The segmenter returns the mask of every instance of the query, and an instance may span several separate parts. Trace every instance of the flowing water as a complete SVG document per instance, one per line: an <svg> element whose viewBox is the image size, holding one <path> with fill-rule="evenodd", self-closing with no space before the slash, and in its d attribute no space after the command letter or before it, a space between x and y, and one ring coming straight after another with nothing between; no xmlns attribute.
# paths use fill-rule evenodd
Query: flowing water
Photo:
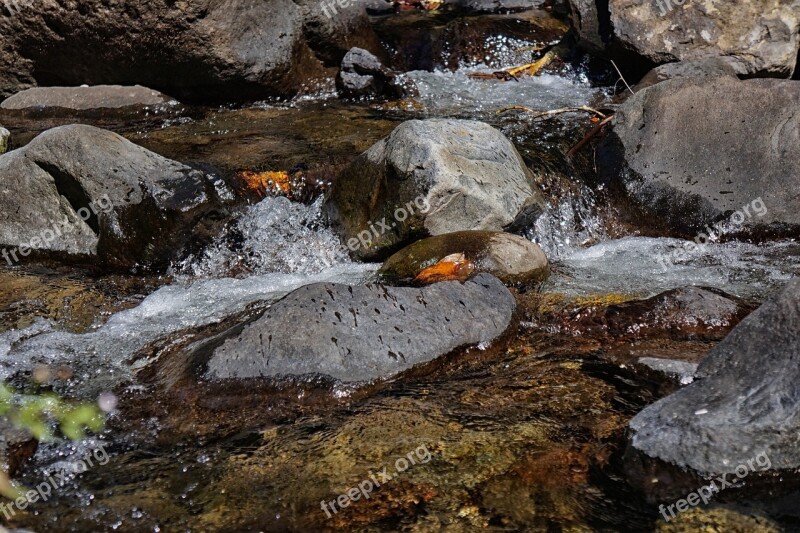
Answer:
<svg viewBox="0 0 800 533"><path fill-rule="evenodd" d="M67 482L51 500L17 516L13 523L37 530L197 531L436 530L652 530L658 526L655 508L623 482L619 458L626 420L665 391L648 377L602 359L603 347L592 339L549 338L521 330L512 342L432 364L426 371L363 390L330 392L296 384L284 390L228 390L219 402L205 389L191 397L141 382L137 372L153 360L140 354L156 342L178 345L190 336L254 305L263 306L305 284L322 281L356 284L372 280L378 265L352 263L320 219L320 201L299 203L283 198L267 198L244 209L209 248L174 265L168 276L153 281L126 301L123 310L97 312L92 324L75 331L56 317L37 316L0 334L0 378L22 380L40 365L70 365L74 374L55 388L71 397L88 398L113 390L121 400L100 440L42 445L21 480L32 487L50 472L66 473ZM167 156L194 163L211 163L224 174L252 168L285 169L298 163L336 165L368 147L405 119L435 116L464 117L487 121L502 129L529 159L546 161L587 126L587 116L569 113L547 122L529 123L523 115L497 114L498 109L519 104L537 110L593 104L607 93L591 85L579 69L509 82L470 79L466 73L486 67L472 62L453 71L409 72L421 91L413 106L344 105L325 93L286 103L273 102L242 109L196 110L183 116L113 125L132 140ZM569 298L616 294L640 298L685 285L712 286L757 302L800 270L800 245L790 241L756 244L735 241L703 244L679 257L685 241L610 232L599 192L564 174L572 185L529 232L553 260L554 274L541 290ZM431 454L371 497L329 516L319 507L384 467L422 447ZM75 464L103 442L108 446L110 461L81 473ZM207 429L203 419L234 422L246 414L258 421L234 430ZM522 43L499 39L496 47L510 51ZM46 125L39 124L15 131L31 136ZM727 523L725 516L698 523Z"/></svg>

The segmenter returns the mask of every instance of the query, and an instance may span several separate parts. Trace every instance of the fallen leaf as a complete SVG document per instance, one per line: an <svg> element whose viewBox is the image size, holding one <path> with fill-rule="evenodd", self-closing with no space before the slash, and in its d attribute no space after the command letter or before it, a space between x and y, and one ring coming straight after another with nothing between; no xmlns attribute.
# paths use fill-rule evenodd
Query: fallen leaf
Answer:
<svg viewBox="0 0 800 533"><path fill-rule="evenodd" d="M474 270L474 265L468 261L463 253L456 253L445 257L435 264L422 270L414 279L415 283L428 284L441 281L456 280L462 281L467 279Z"/></svg>

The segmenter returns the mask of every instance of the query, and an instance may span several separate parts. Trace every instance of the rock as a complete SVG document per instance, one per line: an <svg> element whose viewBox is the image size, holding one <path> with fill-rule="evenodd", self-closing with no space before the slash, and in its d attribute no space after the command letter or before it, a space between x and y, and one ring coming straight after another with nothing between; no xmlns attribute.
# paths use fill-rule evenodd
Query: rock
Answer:
<svg viewBox="0 0 800 533"><path fill-rule="evenodd" d="M352 48L343 58L340 70L336 78L336 85L340 95L346 98L357 98L379 96L395 99L408 97L417 94L416 90L411 81L403 82L397 78L397 73L385 67L378 58L366 50L359 48Z"/></svg>
<svg viewBox="0 0 800 533"><path fill-rule="evenodd" d="M497 130L481 122L450 119L410 120L400 125L385 139L378 142L349 165L335 181L325 207L329 219L357 258L383 258L394 250L418 237L468 230L499 230L527 227L542 213L544 201L529 171L511 142Z"/></svg>
<svg viewBox="0 0 800 533"><path fill-rule="evenodd" d="M362 6L357 3L310 0L233 0L222 2L191 0L183 2L151 2L145 5L86 0L79 9L57 2L35 2L24 6L13 16L0 17L0 95L7 96L37 85L67 86L134 83L159 89L184 101L222 101L262 99L269 96L291 96L319 80L332 76L346 52L354 46L381 51Z"/></svg>
<svg viewBox="0 0 800 533"><path fill-rule="evenodd" d="M431 237L415 242L391 256L384 264L380 271L382 277L393 282L407 282L412 280L423 270L451 254L462 253L475 266L475 272L484 272L494 275L507 285L528 284L542 282L549 276L549 263L544 253L538 245L522 237L502 232L478 231L464 231Z"/></svg>
<svg viewBox="0 0 800 533"><path fill-rule="evenodd" d="M502 334L510 323L516 304L513 297L498 279L486 274L481 274L466 283L450 281L419 288L399 288L376 285L356 286L328 283L317 283L298 289L276 303L259 318L194 347L189 356L204 368L203 378L216 379L326 375L344 382L365 381L389 377L420 363L427 362L463 346L489 343Z"/></svg>
<svg viewBox="0 0 800 533"><path fill-rule="evenodd" d="M617 48L631 51L641 58L658 64L716 56L729 58L736 61L738 73L748 75L790 77L795 69L800 48L800 2L796 0L756 0L743 4L714 1L705 3L681 0L610 0L606 3L587 0L571 0L573 22L584 42L591 48L607 50ZM597 6L608 6L599 12Z"/></svg>
<svg viewBox="0 0 800 533"><path fill-rule="evenodd" d="M800 450L797 446L797 436L800 431L800 398L797 387L800 371L796 358L800 352L800 280L794 280L739 324L701 363L695 375L695 382L646 408L630 422L633 448L649 456L683 468L689 468L703 475L733 473L737 466L746 464L759 454L766 454L775 470L800 468Z"/></svg>
<svg viewBox="0 0 800 533"><path fill-rule="evenodd" d="M733 78L737 77L736 70L731 61L720 57L705 58L664 64L653 69L644 76L634 88L635 92L669 79L680 78L693 78L697 79L708 78L714 78L725 76Z"/></svg>
<svg viewBox="0 0 800 533"><path fill-rule="evenodd" d="M800 82L769 79L740 81L729 77L699 80L683 78L664 81L629 98L618 110L612 132L603 140L598 150L598 168L602 179L629 197L636 211L628 214L632 222L642 222L681 236L694 235L707 241L710 233L720 234L723 225L732 233L751 233L765 229L795 235L800 224L800 214L795 191L800 170L800 116L796 112L800 94Z"/></svg>
<svg viewBox="0 0 800 533"><path fill-rule="evenodd" d="M581 39L581 43L587 48L595 52L602 51L607 43L610 39L610 30L608 12L598 12L597 3L595 0L569 0L570 6L570 18L572 25L577 31Z"/></svg>
<svg viewBox="0 0 800 533"><path fill-rule="evenodd" d="M10 139L11 134L7 129L0 126L0 155L4 154L7 151Z"/></svg>
<svg viewBox="0 0 800 533"><path fill-rule="evenodd" d="M0 246L11 247L2 249L3 258L10 264L23 260L34 250L40 252L55 252L58 259L66 259L65 255L96 256L92 262L115 268L129 268L135 265L163 267L185 244L198 237L202 218L220 208L218 196L209 176L135 145L114 133L85 125L69 125L47 130L24 147L0 156Z"/></svg>
<svg viewBox="0 0 800 533"><path fill-rule="evenodd" d="M690 286L669 290L645 300L625 302L608 306L599 316L591 317L591 312L583 313L582 323L599 325L610 335L616 337L644 337L663 336L679 339L721 340L736 325L753 310L752 306L739 298L728 294L718 289L703 287Z"/></svg>
<svg viewBox="0 0 800 533"><path fill-rule="evenodd" d="M29 110L42 111L58 111L62 110L77 111L120 109L142 110L152 108L165 108L177 104L173 99L159 92L140 86L131 86L127 87L119 86L100 85L91 87L87 86L77 87L47 87L27 89L8 98L0 104L0 109L19 111Z"/></svg>

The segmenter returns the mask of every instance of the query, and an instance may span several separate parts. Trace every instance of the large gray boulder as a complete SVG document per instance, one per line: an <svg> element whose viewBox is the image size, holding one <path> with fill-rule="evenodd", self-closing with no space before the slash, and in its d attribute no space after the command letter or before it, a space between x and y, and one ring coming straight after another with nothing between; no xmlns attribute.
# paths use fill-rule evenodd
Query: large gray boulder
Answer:
<svg viewBox="0 0 800 533"><path fill-rule="evenodd" d="M61 110L74 111L135 109L140 110L148 108L164 108L177 103L169 97L157 91L139 86L99 85L101 86L63 87L40 87L24 90L4 100L0 105L0 109L10 111L52 111Z"/></svg>
<svg viewBox="0 0 800 533"><path fill-rule="evenodd" d="M611 134L604 139L598 152L598 168L605 180L621 189L645 216L636 215L640 222L691 235L698 231L717 232L717 222L735 232L751 232L759 228L771 228L792 233L800 224L800 206L796 191L800 174L800 115L796 112L800 97L800 82L774 79L739 80L728 75L712 79L681 78L664 81L639 92L618 109Z"/></svg>
<svg viewBox="0 0 800 533"><path fill-rule="evenodd" d="M67 86L135 83L159 89L182 100L215 100L258 99L273 95L292 95L318 78L333 76L344 54L354 45L380 51L362 5L353 1L346 9L332 1L334 13L325 13L323 4L315 0L191 0L180 2L161 0L106 2L102 0L81 0L80 7L62 0L22 2L13 16L0 16L0 96L6 96L36 85L63 85Z"/></svg>
<svg viewBox="0 0 800 533"><path fill-rule="evenodd" d="M800 354L800 280L794 280L746 318L718 345L713 349L697 370L695 382L646 408L631 421L632 446L648 456L704 474L733 473L737 466L743 465L764 452L770 459L774 469L795 469L800 467L800 449L797 444L800 433L800 366L797 359Z"/></svg>
<svg viewBox="0 0 800 533"><path fill-rule="evenodd" d="M795 68L800 47L800 0L756 0L744 2L677 0L610 0L606 3L587 0L570 0L574 23L584 41L592 47L601 48L609 44L617 44L652 62L663 63L714 56L723 56L734 60L741 74L790 77ZM599 12L597 5L608 7Z"/></svg>
<svg viewBox="0 0 800 533"><path fill-rule="evenodd" d="M327 283L309 285L295 291L276 303L260 318L192 348L190 358L201 364L203 378L213 379L325 375L344 382L366 381L388 377L464 346L490 343L504 332L510 323L516 304L514 298L498 279L486 274L481 274L466 283L450 281L419 288L400 288L377 285L355 286Z"/></svg>
<svg viewBox="0 0 800 533"><path fill-rule="evenodd" d="M511 142L498 130L481 122L451 119L408 120L356 159L335 181L325 207L329 218L355 256L361 258L382 258L401 245L421 236L442 234L465 230L494 230L513 229L531 224L543 210L544 201L532 174Z"/></svg>
<svg viewBox="0 0 800 533"><path fill-rule="evenodd" d="M3 258L11 264L24 260L33 252L50 252L62 259L69 255L98 258L103 265L118 268L128 268L134 266L163 266L187 242L203 217L220 207L217 191L211 178L178 162L169 160L132 143L115 133L84 125L72 125L51 129L41 134L24 147L0 156L0 246L4 247Z"/></svg>

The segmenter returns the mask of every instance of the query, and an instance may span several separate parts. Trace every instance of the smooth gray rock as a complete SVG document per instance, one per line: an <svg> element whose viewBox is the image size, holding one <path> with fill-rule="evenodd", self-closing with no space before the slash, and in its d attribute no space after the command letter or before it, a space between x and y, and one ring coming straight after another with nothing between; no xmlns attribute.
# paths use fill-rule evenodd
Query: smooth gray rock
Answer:
<svg viewBox="0 0 800 533"><path fill-rule="evenodd" d="M800 0L753 0L746 2L703 2L688 0L609 0L602 12L597 9L605 3L591 0L570 0L573 22L584 42L593 48L607 48L611 46L633 52L642 58L657 64L716 56L735 60L740 74L751 75L790 77L796 66L800 41Z"/></svg>
<svg viewBox="0 0 800 533"><path fill-rule="evenodd" d="M498 130L481 122L452 119L408 120L356 159L336 180L325 205L326 214L355 256L362 258L382 258L399 246L421 236L445 234L465 230L494 230L513 229L531 224L543 210L544 201L532 174L511 142ZM369 229L381 220L388 228L376 227L370 238Z"/></svg>
<svg viewBox="0 0 800 533"><path fill-rule="evenodd" d="M7 96L37 85L62 85L137 84L157 88L184 101L225 101L262 99L271 95L289 96L319 80L333 75L345 53L354 45L381 51L362 4L351 1L346 9L336 2L313 0L240 0L214 1L205 0L129 2L107 2L103 0L81 0L80 7L62 2L40 0L27 3L12 16L0 16L0 95Z"/></svg>
<svg viewBox="0 0 800 533"><path fill-rule="evenodd" d="M701 363L695 375L695 382L646 408L630 422L633 447L647 455L704 474L732 473L735 467L765 452L776 469L795 469L800 467L800 448L796 445L800 434L800 364L800 280L794 280L741 322Z"/></svg>
<svg viewBox="0 0 800 533"><path fill-rule="evenodd" d="M134 265L153 266L165 264L188 238L200 219L218 206L217 194L209 177L180 163L169 160L136 145L112 132L84 125L71 125L51 129L41 134L24 147L0 156L0 245L9 248L8 255L23 261L26 249L98 257L101 263L114 267L127 268Z"/></svg>
<svg viewBox="0 0 800 533"><path fill-rule="evenodd" d="M82 111L102 109L139 108L147 108L159 106L166 106L171 103L177 103L169 97L157 91L140 86L98 85L100 86L68 87L44 87L27 89L8 98L0 104L0 109L9 110L22 110L35 109L39 110L56 109L64 109L74 111Z"/></svg>
<svg viewBox="0 0 800 533"><path fill-rule="evenodd" d="M211 379L327 375L344 382L366 381L389 377L420 363L428 362L461 346L489 343L502 334L510 323L516 304L514 298L498 279L486 274L481 274L464 283L450 281L419 288L400 288L377 285L353 286L329 283L319 283L300 288L274 304L263 316L244 326L194 348L193 360L201 359L204 378Z"/></svg>
<svg viewBox="0 0 800 533"><path fill-rule="evenodd" d="M704 230L707 224L727 221L736 231L748 232L769 227L791 233L800 225L800 204L796 191L800 174L800 82L770 79L738 80L730 76L711 79L680 78L664 81L639 92L618 108L612 132L602 141L598 151L598 170L606 182L621 189L641 212L634 215L641 222L688 235Z"/></svg>

